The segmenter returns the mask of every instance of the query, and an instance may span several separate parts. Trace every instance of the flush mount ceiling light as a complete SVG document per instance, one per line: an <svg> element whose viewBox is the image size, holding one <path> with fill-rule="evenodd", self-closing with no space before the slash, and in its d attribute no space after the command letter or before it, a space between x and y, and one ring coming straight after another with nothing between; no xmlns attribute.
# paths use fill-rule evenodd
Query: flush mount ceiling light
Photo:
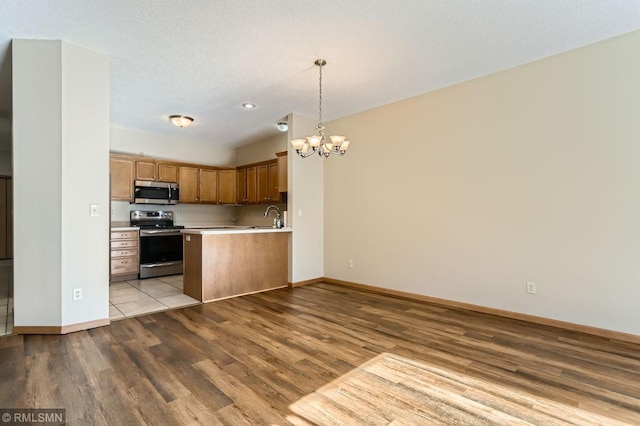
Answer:
<svg viewBox="0 0 640 426"><path fill-rule="evenodd" d="M276 126L277 130L281 132L286 132L288 129L288 123L283 121L279 122L278 122Z"/></svg>
<svg viewBox="0 0 640 426"><path fill-rule="evenodd" d="M194 119L191 117L183 115L170 115L169 118L171 121L175 126L183 128L188 127L193 123Z"/></svg>
<svg viewBox="0 0 640 426"><path fill-rule="evenodd" d="M256 107L256 105L252 103L244 103L242 104L243 108L248 109L252 109Z"/></svg>
<svg viewBox="0 0 640 426"><path fill-rule="evenodd" d="M345 140L347 137L337 135L329 137L330 141L325 137L324 131L325 127L322 121L322 68L327 62L323 59L319 59L314 62L319 68L319 121L316 127L317 135L309 136L303 139L295 139L290 141L296 152L300 157L305 158L317 152L320 156L329 157L331 154L344 155L348 148L350 141Z"/></svg>

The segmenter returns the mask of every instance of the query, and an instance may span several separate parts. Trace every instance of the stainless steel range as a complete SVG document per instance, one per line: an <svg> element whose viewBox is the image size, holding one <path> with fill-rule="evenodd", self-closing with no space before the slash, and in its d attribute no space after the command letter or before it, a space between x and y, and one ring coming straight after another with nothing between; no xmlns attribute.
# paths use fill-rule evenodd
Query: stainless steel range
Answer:
<svg viewBox="0 0 640 426"><path fill-rule="evenodd" d="M170 211L130 211L130 225L140 227L140 278L146 278L179 274L183 274L183 248L182 235L180 231L185 227L174 225L174 214Z"/></svg>

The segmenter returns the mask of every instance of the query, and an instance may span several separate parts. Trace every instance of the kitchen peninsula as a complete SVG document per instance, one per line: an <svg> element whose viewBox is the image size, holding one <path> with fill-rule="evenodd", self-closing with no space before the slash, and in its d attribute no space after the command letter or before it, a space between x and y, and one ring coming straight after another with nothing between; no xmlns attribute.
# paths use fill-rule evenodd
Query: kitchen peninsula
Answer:
<svg viewBox="0 0 640 426"><path fill-rule="evenodd" d="M184 244L184 293L202 302L207 302L247 294L286 287L288 282L288 250L291 232L291 228L256 228L236 226L204 229L186 229L182 231Z"/></svg>

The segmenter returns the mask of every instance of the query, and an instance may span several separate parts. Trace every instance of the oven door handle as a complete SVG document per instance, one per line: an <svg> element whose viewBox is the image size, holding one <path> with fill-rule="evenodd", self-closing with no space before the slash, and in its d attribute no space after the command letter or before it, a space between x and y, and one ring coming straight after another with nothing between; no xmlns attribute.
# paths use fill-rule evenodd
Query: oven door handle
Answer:
<svg viewBox="0 0 640 426"><path fill-rule="evenodd" d="M181 231L179 230L141 230L140 233L141 236L150 235L159 235L157 234L166 235L180 235Z"/></svg>
<svg viewBox="0 0 640 426"><path fill-rule="evenodd" d="M166 266L170 266L175 265L181 263L181 261L175 261L171 262L167 262L150 264L141 264L140 267L143 268L152 268Z"/></svg>

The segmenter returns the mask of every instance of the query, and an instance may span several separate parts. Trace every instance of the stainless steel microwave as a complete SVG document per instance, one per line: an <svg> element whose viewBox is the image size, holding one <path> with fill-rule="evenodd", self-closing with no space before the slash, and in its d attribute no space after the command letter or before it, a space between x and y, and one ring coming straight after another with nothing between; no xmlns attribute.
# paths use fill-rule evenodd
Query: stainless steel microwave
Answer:
<svg viewBox="0 0 640 426"><path fill-rule="evenodd" d="M148 181L142 181L136 180L134 183L134 203L139 204L159 204L164 205L173 204L177 204L179 199L179 189L177 183L158 182Z"/></svg>

